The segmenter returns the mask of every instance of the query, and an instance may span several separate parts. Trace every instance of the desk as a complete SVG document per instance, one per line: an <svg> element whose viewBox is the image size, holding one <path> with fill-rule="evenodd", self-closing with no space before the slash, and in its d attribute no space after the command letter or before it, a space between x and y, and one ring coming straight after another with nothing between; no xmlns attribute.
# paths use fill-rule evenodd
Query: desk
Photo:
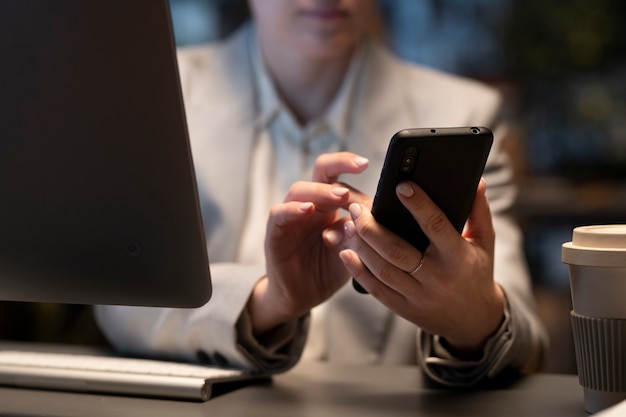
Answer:
<svg viewBox="0 0 626 417"><path fill-rule="evenodd" d="M373 367L302 364L287 373L275 376L271 384L248 386L219 396L204 403L200 403L86 394L79 394L7 388L0 388L0 415L20 416L81 417L141 416L160 417L217 417L229 416L256 417L309 416L314 417L339 416L343 417L446 416L480 416L585 417L583 393L575 375L539 374L527 377L505 388L475 391L455 391L425 388L420 372L415 367Z"/></svg>

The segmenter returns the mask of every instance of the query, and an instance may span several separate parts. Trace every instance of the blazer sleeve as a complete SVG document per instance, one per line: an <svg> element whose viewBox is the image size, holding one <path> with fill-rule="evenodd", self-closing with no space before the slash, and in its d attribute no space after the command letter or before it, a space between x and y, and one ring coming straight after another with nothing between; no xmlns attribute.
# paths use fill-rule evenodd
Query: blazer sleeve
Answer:
<svg viewBox="0 0 626 417"><path fill-rule="evenodd" d="M98 324L113 347L120 352L128 354L204 363L240 368L265 373L276 373L290 368L298 361L304 347L308 325L308 316L292 323L286 324L265 335L263 341L253 337L245 306L255 284L264 273L262 267L220 263L211 265L211 271L214 290L211 300L200 308L192 309L121 306L95 306L95 316Z"/></svg>

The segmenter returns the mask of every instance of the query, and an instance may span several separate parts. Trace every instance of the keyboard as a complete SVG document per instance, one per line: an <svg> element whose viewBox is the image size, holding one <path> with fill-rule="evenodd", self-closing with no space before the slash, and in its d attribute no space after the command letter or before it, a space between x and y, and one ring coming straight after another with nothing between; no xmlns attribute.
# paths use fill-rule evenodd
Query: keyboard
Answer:
<svg viewBox="0 0 626 417"><path fill-rule="evenodd" d="M214 383L237 381L261 377L242 370L185 363L124 357L14 350L0 350L0 384L21 387L58 390L97 392L103 393L203 401L210 399Z"/></svg>

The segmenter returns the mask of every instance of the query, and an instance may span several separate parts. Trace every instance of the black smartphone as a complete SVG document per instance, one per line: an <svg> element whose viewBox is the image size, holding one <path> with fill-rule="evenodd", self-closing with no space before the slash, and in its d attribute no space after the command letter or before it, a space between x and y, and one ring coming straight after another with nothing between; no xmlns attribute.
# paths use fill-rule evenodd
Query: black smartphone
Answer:
<svg viewBox="0 0 626 417"><path fill-rule="evenodd" d="M476 190L483 172L493 141L493 135L490 129L483 127L447 127L445 128L422 128L401 130L391 138L373 202L372 213L378 222L423 252L429 244L429 240L411 214L402 204L396 194L396 187L400 182L408 180L414 182L423 188L436 205L444 212L449 220L460 233L471 210ZM353 286L360 292L367 292L353 279Z"/></svg>

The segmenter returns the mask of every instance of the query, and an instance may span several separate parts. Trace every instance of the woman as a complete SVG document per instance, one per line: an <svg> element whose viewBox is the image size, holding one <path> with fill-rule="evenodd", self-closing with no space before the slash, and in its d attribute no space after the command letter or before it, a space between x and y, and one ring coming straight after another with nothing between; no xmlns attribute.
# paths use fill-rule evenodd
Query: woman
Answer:
<svg viewBox="0 0 626 417"><path fill-rule="evenodd" d="M545 349L545 333L534 311L531 290L520 245L520 234L507 213L513 198L510 173L501 146L504 130L498 123L500 100L494 91L475 82L398 61L367 35L377 7L374 0L249 0L253 21L225 42L181 51L179 62L214 283L213 299L197 310L120 307L99 307L96 315L109 340L120 350L239 366L267 372L284 371L301 359L374 364L418 363L429 376L442 384L468 386L490 378L509 368L518 372L538 369ZM421 189L410 182L400 185L397 194L428 235L432 243L423 254L375 224L369 210L388 141L394 132L409 127L436 127L480 125L494 127L496 139L463 236L459 236ZM372 295L360 295L346 284L353 275Z"/></svg>

